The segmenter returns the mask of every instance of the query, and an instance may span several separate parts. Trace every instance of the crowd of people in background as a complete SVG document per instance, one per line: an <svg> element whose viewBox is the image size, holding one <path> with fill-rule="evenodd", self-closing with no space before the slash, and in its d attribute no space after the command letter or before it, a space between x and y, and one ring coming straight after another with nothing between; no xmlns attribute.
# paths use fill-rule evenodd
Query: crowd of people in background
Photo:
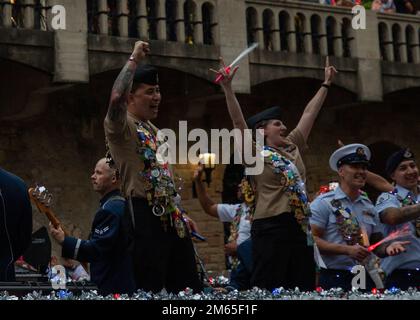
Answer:
<svg viewBox="0 0 420 320"><path fill-rule="evenodd" d="M319 3L327 5L348 7L352 7L356 5L363 5L367 9L383 13L388 13L411 14L420 14L419 8L420 8L418 1L414 0L319 0Z"/></svg>

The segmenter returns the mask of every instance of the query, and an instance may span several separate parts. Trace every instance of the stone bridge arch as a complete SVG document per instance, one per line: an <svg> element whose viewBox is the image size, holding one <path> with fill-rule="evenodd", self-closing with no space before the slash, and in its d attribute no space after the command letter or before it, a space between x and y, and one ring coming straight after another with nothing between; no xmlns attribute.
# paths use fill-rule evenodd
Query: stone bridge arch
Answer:
<svg viewBox="0 0 420 320"><path fill-rule="evenodd" d="M406 89L398 90L391 92L384 96L384 103L390 106L390 112L395 112L396 115L403 114L409 114L414 111L418 110L418 103L420 100L420 86L409 88Z"/></svg>
<svg viewBox="0 0 420 320"><path fill-rule="evenodd" d="M252 65L250 66L251 74L251 83L252 87L258 86L271 81L278 81L296 78L300 78L311 79L319 83L319 81L324 81L324 68L315 67L303 68L298 68L286 65L279 65L275 66L266 64ZM357 89L358 85L357 80L357 74L349 70L344 70L340 76L337 76L334 81L334 86L340 87L353 93L357 93ZM296 65L298 65L298 61L296 59ZM323 65L321 61L319 65Z"/></svg>
<svg viewBox="0 0 420 320"><path fill-rule="evenodd" d="M145 62L159 67L176 70L186 73L210 82L214 81L214 74L209 71L209 67L218 68L219 49L215 47L203 45L191 46L186 46L183 44L158 41L150 41L153 48L153 54L148 57ZM90 75L93 76L105 72L123 68L128 59L132 50L132 46L126 45L116 52L106 50L120 44L108 42L106 45L101 45L91 44L89 51L89 67Z"/></svg>
<svg viewBox="0 0 420 320"><path fill-rule="evenodd" d="M12 29L7 32L1 31L2 33L0 40L0 59L4 59L23 64L36 69L51 73L53 72L54 64L52 63L54 60L54 32L49 32L36 30Z"/></svg>
<svg viewBox="0 0 420 320"><path fill-rule="evenodd" d="M418 98L420 90L420 77L416 77L413 75L412 77L408 76L403 78L401 77L386 80L386 77L384 80L384 101L391 97L410 95L415 94Z"/></svg>
<svg viewBox="0 0 420 320"><path fill-rule="evenodd" d="M289 76L262 82L252 87L252 95L256 97L262 97L266 105L274 105L274 104L291 106L290 107L294 114L297 106L300 114L306 105L312 98L320 87L323 79L317 78L300 77L296 76L294 77L289 74L287 75ZM336 106L353 104L357 102L357 93L339 85L334 82L330 89L326 100L322 109L331 108Z"/></svg>
<svg viewBox="0 0 420 320"><path fill-rule="evenodd" d="M7 120L12 121L29 118L40 114L45 111L46 103L48 99L48 94L54 91L59 90L60 86L51 87L51 74L47 71L35 68L29 63L22 63L13 59L4 59L0 58L0 81L3 85L0 88L0 99L1 103L0 114L0 121Z"/></svg>

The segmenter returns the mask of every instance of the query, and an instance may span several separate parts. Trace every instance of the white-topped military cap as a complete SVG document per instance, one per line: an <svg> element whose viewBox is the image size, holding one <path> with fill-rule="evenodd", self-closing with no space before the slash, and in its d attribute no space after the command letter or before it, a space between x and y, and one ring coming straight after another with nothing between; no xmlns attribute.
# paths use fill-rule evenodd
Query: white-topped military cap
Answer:
<svg viewBox="0 0 420 320"><path fill-rule="evenodd" d="M362 144L351 144L342 147L336 150L331 156L329 160L329 164L332 170L337 171L340 166L344 164L355 164L359 163L368 164L371 157L371 153L368 147Z"/></svg>

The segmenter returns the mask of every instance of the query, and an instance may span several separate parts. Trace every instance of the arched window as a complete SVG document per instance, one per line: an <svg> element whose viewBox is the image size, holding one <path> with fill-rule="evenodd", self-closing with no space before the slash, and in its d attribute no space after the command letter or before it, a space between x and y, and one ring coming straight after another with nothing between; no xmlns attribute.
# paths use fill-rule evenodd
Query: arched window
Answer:
<svg viewBox="0 0 420 320"><path fill-rule="evenodd" d="M12 16L11 18L12 26L16 28L23 28L24 26L24 12L23 1L21 0L14 0L14 2L12 2Z"/></svg>
<svg viewBox="0 0 420 320"><path fill-rule="evenodd" d="M272 35L273 35L272 31L274 28L274 16L272 11L267 9L263 11L263 27L264 43L264 47L266 50L273 51L273 42Z"/></svg>
<svg viewBox="0 0 420 320"><path fill-rule="evenodd" d="M342 38L343 53L343 57L351 57L351 44L353 39L352 34L351 20L344 18L342 22L341 32Z"/></svg>
<svg viewBox="0 0 420 320"><path fill-rule="evenodd" d="M415 34L412 26L408 25L405 30L406 36L407 55L407 61L408 63L412 63L414 62L413 55L414 37Z"/></svg>
<svg viewBox="0 0 420 320"><path fill-rule="evenodd" d="M311 18L311 28L312 46L312 50L313 54L320 54L320 34L321 20L319 16L314 14Z"/></svg>
<svg viewBox="0 0 420 320"><path fill-rule="evenodd" d="M170 41L177 41L176 25L177 1L175 0L166 0L165 4L166 18L166 26L167 40Z"/></svg>
<svg viewBox="0 0 420 320"><path fill-rule="evenodd" d="M252 43L257 42L256 30L257 26L257 14L256 10L252 7L248 7L246 10L246 18L247 32L247 36L248 46Z"/></svg>
<svg viewBox="0 0 420 320"><path fill-rule="evenodd" d="M5 3L0 3L0 27L4 26L5 25L3 19L4 21L3 12L4 9Z"/></svg>
<svg viewBox="0 0 420 320"><path fill-rule="evenodd" d="M99 31L98 12L98 1L96 0L88 0L87 3L88 26L88 33L99 34L100 29ZM40 25L36 23L38 19L35 19L35 29L39 29ZM37 4L35 4L35 14L37 14ZM38 3L39 5L39 1L37 1Z"/></svg>
<svg viewBox="0 0 420 320"><path fill-rule="evenodd" d="M388 30L387 25L384 23L379 23L378 27L379 43L380 47L380 51L382 59L386 61L389 60L389 57L388 57L386 48L388 36L387 37Z"/></svg>
<svg viewBox="0 0 420 320"><path fill-rule="evenodd" d="M129 22L128 29L129 37L135 38L139 37L137 25L138 21L137 15L138 9L138 1L134 0L128 0L128 8L129 12L128 19L128 24Z"/></svg>
<svg viewBox="0 0 420 320"><path fill-rule="evenodd" d="M420 27L418 30L418 42L420 45Z"/></svg>
<svg viewBox="0 0 420 320"><path fill-rule="evenodd" d="M302 53L305 52L305 47L304 40L305 32L304 34L306 20L304 15L300 13L298 13L295 17L296 44L296 48L298 53Z"/></svg>
<svg viewBox="0 0 420 320"><path fill-rule="evenodd" d="M185 39L186 43L191 44L195 43L194 42L194 23L196 19L195 15L196 9L196 4L191 0L186 0L184 4L184 13L185 33Z"/></svg>
<svg viewBox="0 0 420 320"><path fill-rule="evenodd" d="M203 43L208 45L212 45L214 44L214 40L213 29L215 25L214 20L214 7L211 3L207 2L203 4L202 9L203 31Z"/></svg>
<svg viewBox="0 0 420 320"><path fill-rule="evenodd" d="M117 36L119 35L118 24L118 16L117 5L116 0L107 0L108 8L108 35L113 36Z"/></svg>
<svg viewBox="0 0 420 320"><path fill-rule="evenodd" d="M394 53L394 61L400 62L401 60L400 49L401 29L399 25L398 24L394 24L392 28L392 37Z"/></svg>
<svg viewBox="0 0 420 320"><path fill-rule="evenodd" d="M47 30L47 21L45 5L45 0L36 0L34 3L34 29L43 30ZM90 7L92 11L92 33L99 33L98 14L97 0L90 0L91 4L88 8L88 11Z"/></svg>
<svg viewBox="0 0 420 320"><path fill-rule="evenodd" d="M289 51L289 34L290 28L289 30L290 21L290 17L288 13L282 10L279 14L279 20L280 38L281 50L284 51Z"/></svg>
<svg viewBox="0 0 420 320"><path fill-rule="evenodd" d="M336 26L336 22L334 18L332 17L327 17L326 21L327 41L328 55L333 56L335 55L334 48L334 39Z"/></svg>
<svg viewBox="0 0 420 320"><path fill-rule="evenodd" d="M147 0L146 3L147 12L148 28L149 39L154 40L158 39L157 38L157 5L155 0Z"/></svg>

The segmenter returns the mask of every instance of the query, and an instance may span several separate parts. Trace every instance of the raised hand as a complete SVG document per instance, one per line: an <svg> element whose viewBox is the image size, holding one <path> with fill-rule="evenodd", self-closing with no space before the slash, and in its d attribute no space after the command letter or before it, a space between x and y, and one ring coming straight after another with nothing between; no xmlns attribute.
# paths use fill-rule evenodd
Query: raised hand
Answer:
<svg viewBox="0 0 420 320"><path fill-rule="evenodd" d="M150 51L149 43L141 41L137 41L134 48L133 53L132 55L137 63L139 62L146 57L147 54L151 52Z"/></svg>
<svg viewBox="0 0 420 320"><path fill-rule="evenodd" d="M325 70L325 79L324 83L330 86L335 76L338 72L335 67L330 65L329 58L329 56L326 57Z"/></svg>
<svg viewBox="0 0 420 320"><path fill-rule="evenodd" d="M202 178L204 167L200 162L197 166L197 167L194 172L193 179L195 181L201 181L202 179Z"/></svg>
<svg viewBox="0 0 420 320"><path fill-rule="evenodd" d="M215 83L219 83L222 87L223 89L227 88L231 86L231 83L236 73L239 68L239 66L234 67L233 70L226 66L222 57L219 58L220 63L220 67L219 71L217 71L213 69L208 69L211 71L217 74L218 76Z"/></svg>

